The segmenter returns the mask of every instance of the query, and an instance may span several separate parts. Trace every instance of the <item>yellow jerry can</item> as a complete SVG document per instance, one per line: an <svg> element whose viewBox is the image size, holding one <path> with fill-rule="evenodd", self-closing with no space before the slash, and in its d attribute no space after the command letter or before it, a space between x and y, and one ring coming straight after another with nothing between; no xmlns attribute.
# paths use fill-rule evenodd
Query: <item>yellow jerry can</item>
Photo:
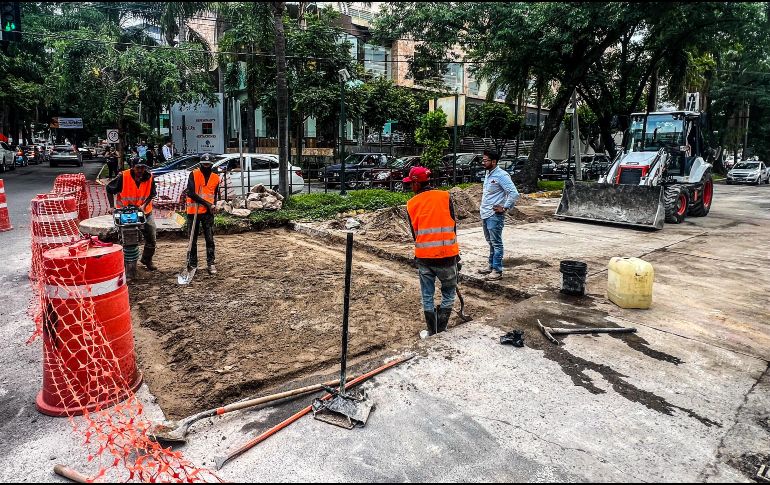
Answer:
<svg viewBox="0 0 770 485"><path fill-rule="evenodd" d="M629 258L613 257L610 261L608 269L608 299L620 307L625 308L646 309L651 306L653 289L654 271L651 264L641 259L633 257Z"/></svg>

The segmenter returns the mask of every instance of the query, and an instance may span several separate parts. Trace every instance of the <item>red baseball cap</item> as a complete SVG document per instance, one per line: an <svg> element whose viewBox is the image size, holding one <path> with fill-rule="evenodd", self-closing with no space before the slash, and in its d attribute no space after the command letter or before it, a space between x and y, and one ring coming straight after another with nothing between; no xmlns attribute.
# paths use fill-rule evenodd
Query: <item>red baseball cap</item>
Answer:
<svg viewBox="0 0 770 485"><path fill-rule="evenodd" d="M403 179L403 182L408 183L414 182L423 183L427 182L429 180L431 173L430 169L424 167L419 166L411 168L408 176Z"/></svg>

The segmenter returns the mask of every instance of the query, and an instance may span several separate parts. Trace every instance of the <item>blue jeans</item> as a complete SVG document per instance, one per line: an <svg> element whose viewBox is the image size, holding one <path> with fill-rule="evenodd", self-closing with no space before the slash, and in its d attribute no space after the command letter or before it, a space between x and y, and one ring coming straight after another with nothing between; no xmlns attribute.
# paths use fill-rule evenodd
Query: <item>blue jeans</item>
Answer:
<svg viewBox="0 0 770 485"><path fill-rule="evenodd" d="M423 305L424 311L435 311L435 304L434 300L435 288L435 279L438 278L441 283L441 293L442 295L441 308L452 308L456 296L457 276L457 266L453 265L445 267L429 266L418 261L418 270L419 274Z"/></svg>
<svg viewBox="0 0 770 485"><path fill-rule="evenodd" d="M499 272L503 272L503 248L502 233L504 225L504 220L505 214L495 214L482 221L484 235L490 247L489 261L489 267Z"/></svg>

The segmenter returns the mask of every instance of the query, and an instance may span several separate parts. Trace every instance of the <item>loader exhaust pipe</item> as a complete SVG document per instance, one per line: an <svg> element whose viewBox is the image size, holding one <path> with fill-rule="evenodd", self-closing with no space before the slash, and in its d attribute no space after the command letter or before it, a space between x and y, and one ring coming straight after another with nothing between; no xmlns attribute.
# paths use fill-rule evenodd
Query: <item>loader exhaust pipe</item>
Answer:
<svg viewBox="0 0 770 485"><path fill-rule="evenodd" d="M663 228L665 217L663 186L617 185L602 183L576 182L568 178L565 183L560 203L555 213L557 218L618 224L658 230Z"/></svg>

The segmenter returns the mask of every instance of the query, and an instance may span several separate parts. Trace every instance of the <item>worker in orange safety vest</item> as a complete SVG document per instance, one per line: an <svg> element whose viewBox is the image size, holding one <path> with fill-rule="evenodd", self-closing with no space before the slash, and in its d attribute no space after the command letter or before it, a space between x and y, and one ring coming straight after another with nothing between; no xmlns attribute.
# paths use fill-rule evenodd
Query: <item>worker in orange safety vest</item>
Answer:
<svg viewBox="0 0 770 485"><path fill-rule="evenodd" d="M194 231L188 262L188 272L198 265L197 250L197 239L202 226L206 245L207 268L210 275L215 275L217 271L215 265L215 246L213 232L215 208L215 204L218 198L218 189L220 178L212 169L213 161L209 154L205 154L200 158L200 167L192 171L188 179L186 204L187 220L187 226ZM197 211L197 223L193 223Z"/></svg>
<svg viewBox="0 0 770 485"><path fill-rule="evenodd" d="M157 195L155 180L144 161L137 157L133 157L129 162L131 168L123 171L106 185L106 191L111 209L132 206L138 207L145 213L146 221L143 227L144 245L140 261L148 270L153 271L157 269L152 260L156 249L157 229L152 212L153 208L152 201Z"/></svg>
<svg viewBox="0 0 770 485"><path fill-rule="evenodd" d="M456 221L453 203L448 192L434 189L430 184L430 170L425 167L413 167L403 182L411 184L414 195L407 203L407 212L415 244L414 256L418 267L424 313L427 329L427 335L433 335L446 330L456 295L458 272L458 265L460 261L456 232ZM435 279L440 279L442 299L440 306L434 307Z"/></svg>

